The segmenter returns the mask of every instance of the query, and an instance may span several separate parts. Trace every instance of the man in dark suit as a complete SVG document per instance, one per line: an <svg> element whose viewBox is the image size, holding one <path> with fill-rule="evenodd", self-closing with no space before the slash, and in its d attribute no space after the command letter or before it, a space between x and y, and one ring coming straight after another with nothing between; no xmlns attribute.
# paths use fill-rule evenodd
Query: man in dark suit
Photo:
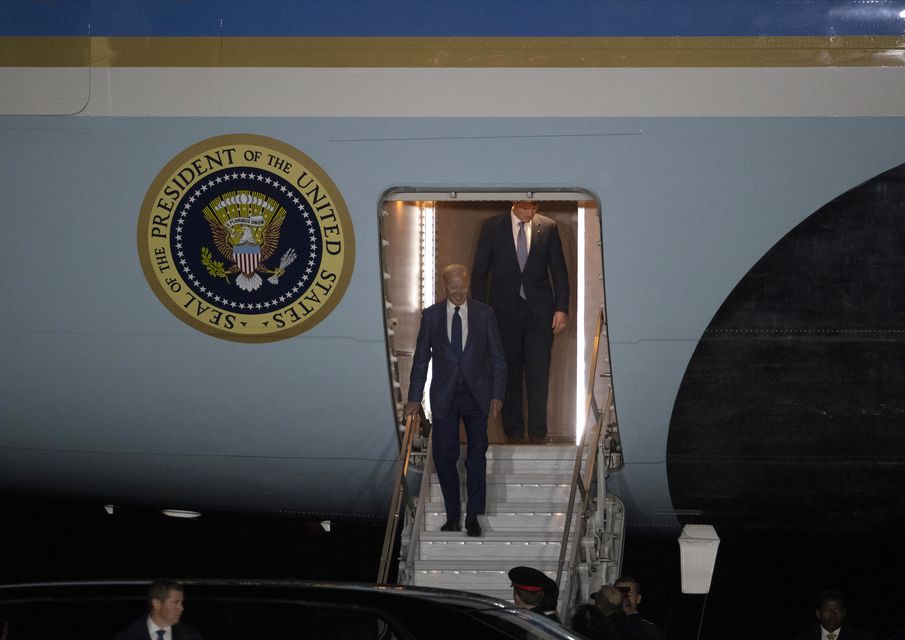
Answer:
<svg viewBox="0 0 905 640"><path fill-rule="evenodd" d="M490 219L485 224L480 235L472 270L474 299L488 302L496 313L507 363L508 377L503 408L503 426L509 443L520 443L524 440L525 426L522 409L522 391L523 377L527 396L527 431L531 444L546 443L547 426L546 419L550 353L554 337L562 332L568 324L569 290L568 276L562 247L556 224L552 219L537 214L538 204L530 201L520 201L513 204L510 212Z"/></svg>
<svg viewBox="0 0 905 640"><path fill-rule="evenodd" d="M869 632L845 623L846 611L842 595L836 591L825 591L819 595L815 615L819 623L803 634L796 636L795 640L874 640L873 635Z"/></svg>
<svg viewBox="0 0 905 640"><path fill-rule="evenodd" d="M465 526L468 536L480 536L481 530L477 517L485 512L486 492L486 451L488 446L487 427L488 414L496 416L500 413L506 378L506 366L494 313L487 305L468 299L469 285L467 268L462 265L450 265L444 269L442 276L447 298L423 310L411 372L406 415L417 411L423 396L429 361L433 361L430 401L433 420L432 446L435 465L445 504L447 519L442 531L460 531L461 506L457 465L459 454L459 420L464 422L467 437L466 470L467 501Z"/></svg>
<svg viewBox="0 0 905 640"><path fill-rule="evenodd" d="M653 623L643 617L638 609L642 599L639 582L628 576L622 576L617 579L614 584L615 589L621 593L622 599L622 608L625 615L625 623L620 629L627 637L639 640L665 640L665 634ZM611 595L612 591L606 590L603 595Z"/></svg>
<svg viewBox="0 0 905 640"><path fill-rule="evenodd" d="M160 579L153 582L148 589L149 613L135 621L115 636L115 640L201 640L200 634L192 628L179 622L184 609L184 589L178 582Z"/></svg>
<svg viewBox="0 0 905 640"><path fill-rule="evenodd" d="M627 640L637 640L644 637L643 633L648 629L631 624L624 610L624 593L614 586L603 585L593 597L595 607L606 619L608 627L610 635L615 638ZM637 633L640 629L642 633Z"/></svg>

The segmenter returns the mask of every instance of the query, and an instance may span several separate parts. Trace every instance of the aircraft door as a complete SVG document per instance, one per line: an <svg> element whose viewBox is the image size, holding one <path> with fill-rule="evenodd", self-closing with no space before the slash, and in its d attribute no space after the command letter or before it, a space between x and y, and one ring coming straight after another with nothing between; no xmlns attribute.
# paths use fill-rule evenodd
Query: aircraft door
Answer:
<svg viewBox="0 0 905 640"><path fill-rule="evenodd" d="M388 356L390 362L393 400L399 417L407 397L410 371L422 308L444 297L441 271L447 264L462 263L471 268L482 227L489 218L509 212L512 201L527 198L540 202L539 213L556 221L565 256L570 288L569 327L554 339L551 357L547 413L548 437L554 442L575 442L576 432L583 427L585 388L587 384L588 349L593 343L596 319L603 307L602 258L598 205L588 194L551 192L527 194L523 191L508 193L452 193L448 192L388 193L382 207L382 255L385 300L387 304ZM601 343L602 384L609 385L608 347L605 338ZM501 423L497 420L489 425L490 443L506 442Z"/></svg>

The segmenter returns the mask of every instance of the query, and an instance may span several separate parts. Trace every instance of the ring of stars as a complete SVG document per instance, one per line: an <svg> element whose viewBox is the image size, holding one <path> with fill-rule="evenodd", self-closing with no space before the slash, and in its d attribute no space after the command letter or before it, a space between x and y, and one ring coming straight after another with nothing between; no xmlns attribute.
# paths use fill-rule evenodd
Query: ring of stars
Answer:
<svg viewBox="0 0 905 640"><path fill-rule="evenodd" d="M311 213L307 210L305 202L294 193L290 200L304 218L308 232L310 247L307 264L300 279L285 293L268 301L252 303L238 302L219 295L206 295L211 293L194 274L190 265L183 251L182 232L186 217L190 213L193 204L203 196L205 192L219 184L233 180L255 180L271 186L279 186L279 191L284 194L293 192L283 181L264 174L251 171L235 172L219 175L198 186L186 201L177 217L174 252L186 280L192 284L195 291L221 306L242 311L256 311L282 307L288 301L293 300L297 293L305 290L317 264L318 254L315 248L317 244L317 235Z"/></svg>

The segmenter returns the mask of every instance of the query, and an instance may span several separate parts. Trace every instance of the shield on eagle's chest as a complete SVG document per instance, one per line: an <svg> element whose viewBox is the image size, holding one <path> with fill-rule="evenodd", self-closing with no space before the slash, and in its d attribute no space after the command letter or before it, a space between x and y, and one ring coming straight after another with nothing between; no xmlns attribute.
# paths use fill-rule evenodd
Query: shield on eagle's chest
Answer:
<svg viewBox="0 0 905 640"><path fill-rule="evenodd" d="M247 243L233 246L233 259L243 274L250 275L254 273L259 262L260 254L260 245Z"/></svg>

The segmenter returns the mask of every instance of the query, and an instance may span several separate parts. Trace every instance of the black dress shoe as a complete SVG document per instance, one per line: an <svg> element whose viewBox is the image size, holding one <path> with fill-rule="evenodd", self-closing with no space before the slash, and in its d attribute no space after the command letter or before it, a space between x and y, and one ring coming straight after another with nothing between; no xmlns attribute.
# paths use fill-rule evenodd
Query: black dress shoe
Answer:
<svg viewBox="0 0 905 640"><path fill-rule="evenodd" d="M460 531L461 527L458 522L453 520L447 520L445 524L441 526L441 531L447 532L448 531Z"/></svg>
<svg viewBox="0 0 905 640"><path fill-rule="evenodd" d="M506 434L507 444L522 444L524 441L524 436L520 434Z"/></svg>
<svg viewBox="0 0 905 640"><path fill-rule="evenodd" d="M471 537L480 537L482 532L480 525L476 517L466 518L465 524L466 530L467 535Z"/></svg>

